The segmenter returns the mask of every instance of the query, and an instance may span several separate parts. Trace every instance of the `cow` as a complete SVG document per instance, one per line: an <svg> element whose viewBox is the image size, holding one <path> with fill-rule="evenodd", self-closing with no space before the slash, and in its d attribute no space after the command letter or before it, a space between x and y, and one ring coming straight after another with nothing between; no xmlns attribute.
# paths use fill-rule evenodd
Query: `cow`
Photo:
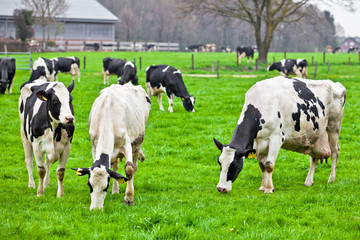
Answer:
<svg viewBox="0 0 360 240"><path fill-rule="evenodd" d="M34 61L31 71L31 75L29 80L30 82L39 79L46 80L50 81L50 82L54 80L56 74L54 62L53 60L48 59L41 57L38 58L38 59Z"/></svg>
<svg viewBox="0 0 360 240"><path fill-rule="evenodd" d="M254 49L250 46L248 47L240 46L236 48L238 62L239 64L241 62L241 58L247 57L247 63L249 63L249 58L252 58L253 63L254 61Z"/></svg>
<svg viewBox="0 0 360 240"><path fill-rule="evenodd" d="M193 44L195 45L191 45L187 47L186 48L187 51L201 52L205 52L206 48L207 47L203 44Z"/></svg>
<svg viewBox="0 0 360 240"><path fill-rule="evenodd" d="M278 70L282 76L297 75L298 77L307 78L307 70L308 62L304 59L284 59L279 62L273 62L269 67L268 65L267 71Z"/></svg>
<svg viewBox="0 0 360 240"><path fill-rule="evenodd" d="M168 65L150 65L146 70L146 84L147 90L149 97L153 96L157 96L158 103L161 111L165 111L162 105L162 94L166 92L168 98L169 104L168 111L173 113L173 101L175 97L180 97L183 103L184 108L189 112L195 112L194 108L195 98L189 94L184 83L180 70Z"/></svg>
<svg viewBox="0 0 360 240"><path fill-rule="evenodd" d="M119 84L123 84L130 81L137 86L138 82L138 78L136 74L136 72L137 72L135 63L128 61L120 59L107 57L103 59L103 69L104 85L105 85L107 81L107 85L109 85L109 76L112 75L117 75Z"/></svg>
<svg viewBox="0 0 360 240"><path fill-rule="evenodd" d="M231 50L230 46L225 46L227 47L220 47L220 51L221 49L223 53L230 53L231 51Z"/></svg>
<svg viewBox="0 0 360 240"><path fill-rule="evenodd" d="M19 112L21 123L21 135L25 156L25 161L29 176L28 187L35 188L35 185L32 172L33 166L33 154L34 154L39 176L39 185L37 191L37 196L42 196L44 193L44 188L50 184L50 165L58 160L57 174L58 184L57 197L64 197L63 184L63 180L67 161L70 151L72 139L75 127L74 122L75 120L71 93L74 88L74 80L67 88L62 82L47 82L46 80L38 79L23 84L21 88L21 94L19 100ZM45 164L43 156L45 152Z"/></svg>
<svg viewBox="0 0 360 240"><path fill-rule="evenodd" d="M148 52L155 51L156 53L157 49L157 48L155 44L143 44L143 49Z"/></svg>
<svg viewBox="0 0 360 240"><path fill-rule="evenodd" d="M52 60L54 63L55 68L54 66L56 80L58 81L58 74L59 72L64 73L69 73L72 75L72 79L75 80L75 77L77 74L78 78L78 82L80 82L80 71L79 66L80 68L80 62L79 58L75 57L60 57L58 58L53 58L49 60Z"/></svg>
<svg viewBox="0 0 360 240"><path fill-rule="evenodd" d="M215 52L216 50L216 44L206 44L205 47L206 47L206 51L209 52Z"/></svg>
<svg viewBox="0 0 360 240"><path fill-rule="evenodd" d="M127 61L120 71L120 78L118 78L118 82L121 86L122 85L131 81L133 84L138 85L138 81L136 65L132 62L131 61Z"/></svg>
<svg viewBox="0 0 360 240"><path fill-rule="evenodd" d="M1 59L0 60L0 78L1 76L0 83L0 92L1 94L5 94L6 90L7 87L8 89L8 93L12 93L13 80L15 75L16 69L16 63L15 65L16 60L13 58L6 57Z"/></svg>
<svg viewBox="0 0 360 240"><path fill-rule="evenodd" d="M336 47L333 49L333 53L340 53L341 52L341 48L340 47Z"/></svg>
<svg viewBox="0 0 360 240"><path fill-rule="evenodd" d="M119 193L119 187L118 182L122 182L127 181L124 203L128 205L133 205L134 201L134 176L138 166L137 161L140 154L142 162L145 158L141 150L141 145L144 139L145 131L145 127L149 116L150 106L150 100L145 91L141 86L133 86L131 82L124 85L114 84L102 90L99 97L94 101L89 118L89 133L92 144L92 148L93 166L86 168L72 168L80 176L89 175L88 184L90 188L91 203L90 210L98 208L103 208L104 202L109 184L110 178L114 178L112 190L112 194ZM118 159L126 158L125 167L126 178L117 172L119 165ZM111 166L114 170L109 170Z"/></svg>
<svg viewBox="0 0 360 240"><path fill-rule="evenodd" d="M220 179L216 189L220 192L225 193L231 191L233 183L242 169L244 158L256 157L262 172L262 181L259 190L266 194L274 192L272 176L276 159L281 148L292 151L305 154L310 156L310 169L304 185L309 186L314 184L313 176L318 162L331 157L332 164L330 176L328 180L329 183L334 181L339 152L339 136L346 95L346 90L342 84L326 80L287 79L282 76L261 81L252 86L246 93L243 108L229 144L225 145L214 138L215 145L222 151L218 161L221 167Z"/></svg>
<svg viewBox="0 0 360 240"><path fill-rule="evenodd" d="M359 48L357 47L352 47L348 49L347 53L355 53L359 52Z"/></svg>

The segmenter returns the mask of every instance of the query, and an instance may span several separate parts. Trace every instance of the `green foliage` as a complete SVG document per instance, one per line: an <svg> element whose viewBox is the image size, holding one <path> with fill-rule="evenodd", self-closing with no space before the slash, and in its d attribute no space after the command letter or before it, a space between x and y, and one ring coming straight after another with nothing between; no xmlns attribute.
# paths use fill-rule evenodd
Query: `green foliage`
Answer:
<svg viewBox="0 0 360 240"><path fill-rule="evenodd" d="M75 82L75 88L73 92L76 128L64 180L64 199L57 198L56 166L51 166L50 183L43 197L36 197L36 189L27 188L28 178L19 128L18 103L20 85L30 77L29 71L17 71L14 81L13 95L0 95L1 124L0 179L0 239L7 239L181 239L360 239L359 165L358 160L360 145L359 109L360 67L356 54L342 54L327 56L332 64L329 74L327 64L322 64L322 53L315 54L287 53L288 58L306 58L310 64L312 55L318 63L317 79L329 79L340 82L347 88L347 96L340 139L341 152L337 166L337 180L333 183L327 184L332 162L317 165L315 176L315 184L310 187L303 186L309 167L309 156L281 150L277 160L273 177L275 192L268 196L257 190L261 182L261 173L256 159L246 159L243 170L233 185L233 190L227 194L221 194L215 189L219 178L219 166L216 161L219 153L213 142L213 136L225 143L229 141L240 114L246 91L257 81L278 75L278 72L266 72L266 65L260 65L258 73L254 71L254 63L250 63L248 68L245 60L236 68L236 54L206 53L195 54L195 69L191 70L191 53L163 53L113 52L109 53L89 52L69 53L58 53L34 54L32 58L43 57L78 56L81 61L81 83ZM142 148L146 157L145 161L139 165L135 178L135 204L132 208L123 204L125 185L120 185L120 195L111 195L110 187L103 210L89 211L90 199L87 177L79 177L69 168L86 167L92 164L91 145L88 135L88 117L93 102L104 87L101 71L103 58L108 56L136 60L140 85L145 86L145 68L152 64L170 64L181 70L189 93L196 97L195 113L186 112L179 99L175 99L174 113L160 111L156 98L152 97L152 107ZM212 61L220 60L220 77L192 77L187 74L211 74ZM59 80L69 85L72 76L59 73ZM269 53L279 61L283 53ZM33 169L36 188L38 183L36 168ZM123 163L120 163L119 173L124 174ZM313 74L314 67L309 66L309 77ZM167 110L168 102L164 96L163 105ZM350 56L354 65L346 65ZM111 83L116 83L116 76L111 76ZM84 56L86 56L86 69L84 70ZM143 59L139 70L139 57Z"/></svg>

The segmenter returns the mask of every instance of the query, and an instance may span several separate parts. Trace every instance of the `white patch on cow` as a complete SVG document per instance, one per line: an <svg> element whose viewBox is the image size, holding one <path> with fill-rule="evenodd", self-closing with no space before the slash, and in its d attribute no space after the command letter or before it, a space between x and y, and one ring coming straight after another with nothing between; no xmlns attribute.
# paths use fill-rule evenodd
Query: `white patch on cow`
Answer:
<svg viewBox="0 0 360 240"><path fill-rule="evenodd" d="M124 66L124 67L127 66L131 66L133 69L135 67L133 63L131 61L127 61Z"/></svg>
<svg viewBox="0 0 360 240"><path fill-rule="evenodd" d="M217 188L226 189L227 192L232 190L232 183L231 181L227 181L227 178L229 167L234 158L236 150L227 146L223 148L222 151L221 155L219 157L219 161L221 165L221 170L219 182L217 185Z"/></svg>
<svg viewBox="0 0 360 240"><path fill-rule="evenodd" d="M281 62L282 67L285 67L285 64L287 60L285 59L283 59L279 62Z"/></svg>
<svg viewBox="0 0 360 240"><path fill-rule="evenodd" d="M108 181L109 175L106 170L105 166L101 165L101 168L97 167L92 170L90 174L89 182L92 187L93 191L90 195L91 197L91 203L90 210L94 209L95 208L102 208L104 204L104 200L106 196L107 191L104 191L108 185Z"/></svg>
<svg viewBox="0 0 360 240"><path fill-rule="evenodd" d="M173 74L181 74L181 71L179 70L175 71L174 70Z"/></svg>
<svg viewBox="0 0 360 240"><path fill-rule="evenodd" d="M190 98L192 105L193 107L195 103L195 99L192 95ZM195 109L193 109L192 112L195 112Z"/></svg>
<svg viewBox="0 0 360 240"><path fill-rule="evenodd" d="M170 66L169 65L164 69L163 68L162 72L166 72Z"/></svg>
<svg viewBox="0 0 360 240"><path fill-rule="evenodd" d="M298 59L296 60L297 64L298 65L300 65L298 64L304 60L305 59Z"/></svg>

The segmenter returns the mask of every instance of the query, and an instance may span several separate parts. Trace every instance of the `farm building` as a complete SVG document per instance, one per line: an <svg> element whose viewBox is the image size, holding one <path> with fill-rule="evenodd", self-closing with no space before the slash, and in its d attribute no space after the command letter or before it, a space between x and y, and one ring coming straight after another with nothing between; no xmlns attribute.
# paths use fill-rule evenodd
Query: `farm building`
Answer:
<svg viewBox="0 0 360 240"><path fill-rule="evenodd" d="M344 39L341 44L340 47L342 52L346 52L351 48L359 48L360 46L359 42L357 42L355 38L349 37L345 39Z"/></svg>
<svg viewBox="0 0 360 240"><path fill-rule="evenodd" d="M75 1L67 0L68 10L62 15L57 17L55 23L51 24L50 29L50 40L55 41L61 47L65 46L65 42L97 42L113 42L115 39L115 23L119 22L120 20L108 10L95 0L77 0ZM15 38L16 31L13 19L13 13L15 9L21 9L23 8L19 0L0 0L1 7L0 10L0 38ZM41 25L35 23L35 39L41 41L42 39L42 30Z"/></svg>

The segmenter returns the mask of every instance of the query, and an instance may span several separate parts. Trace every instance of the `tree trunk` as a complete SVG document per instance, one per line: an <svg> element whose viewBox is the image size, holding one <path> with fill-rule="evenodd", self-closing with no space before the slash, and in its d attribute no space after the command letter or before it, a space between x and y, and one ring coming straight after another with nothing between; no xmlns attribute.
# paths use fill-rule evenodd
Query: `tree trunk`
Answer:
<svg viewBox="0 0 360 240"><path fill-rule="evenodd" d="M43 50L45 50L46 46L45 31L45 23L44 22L40 25L42 25L42 34L43 46Z"/></svg>

